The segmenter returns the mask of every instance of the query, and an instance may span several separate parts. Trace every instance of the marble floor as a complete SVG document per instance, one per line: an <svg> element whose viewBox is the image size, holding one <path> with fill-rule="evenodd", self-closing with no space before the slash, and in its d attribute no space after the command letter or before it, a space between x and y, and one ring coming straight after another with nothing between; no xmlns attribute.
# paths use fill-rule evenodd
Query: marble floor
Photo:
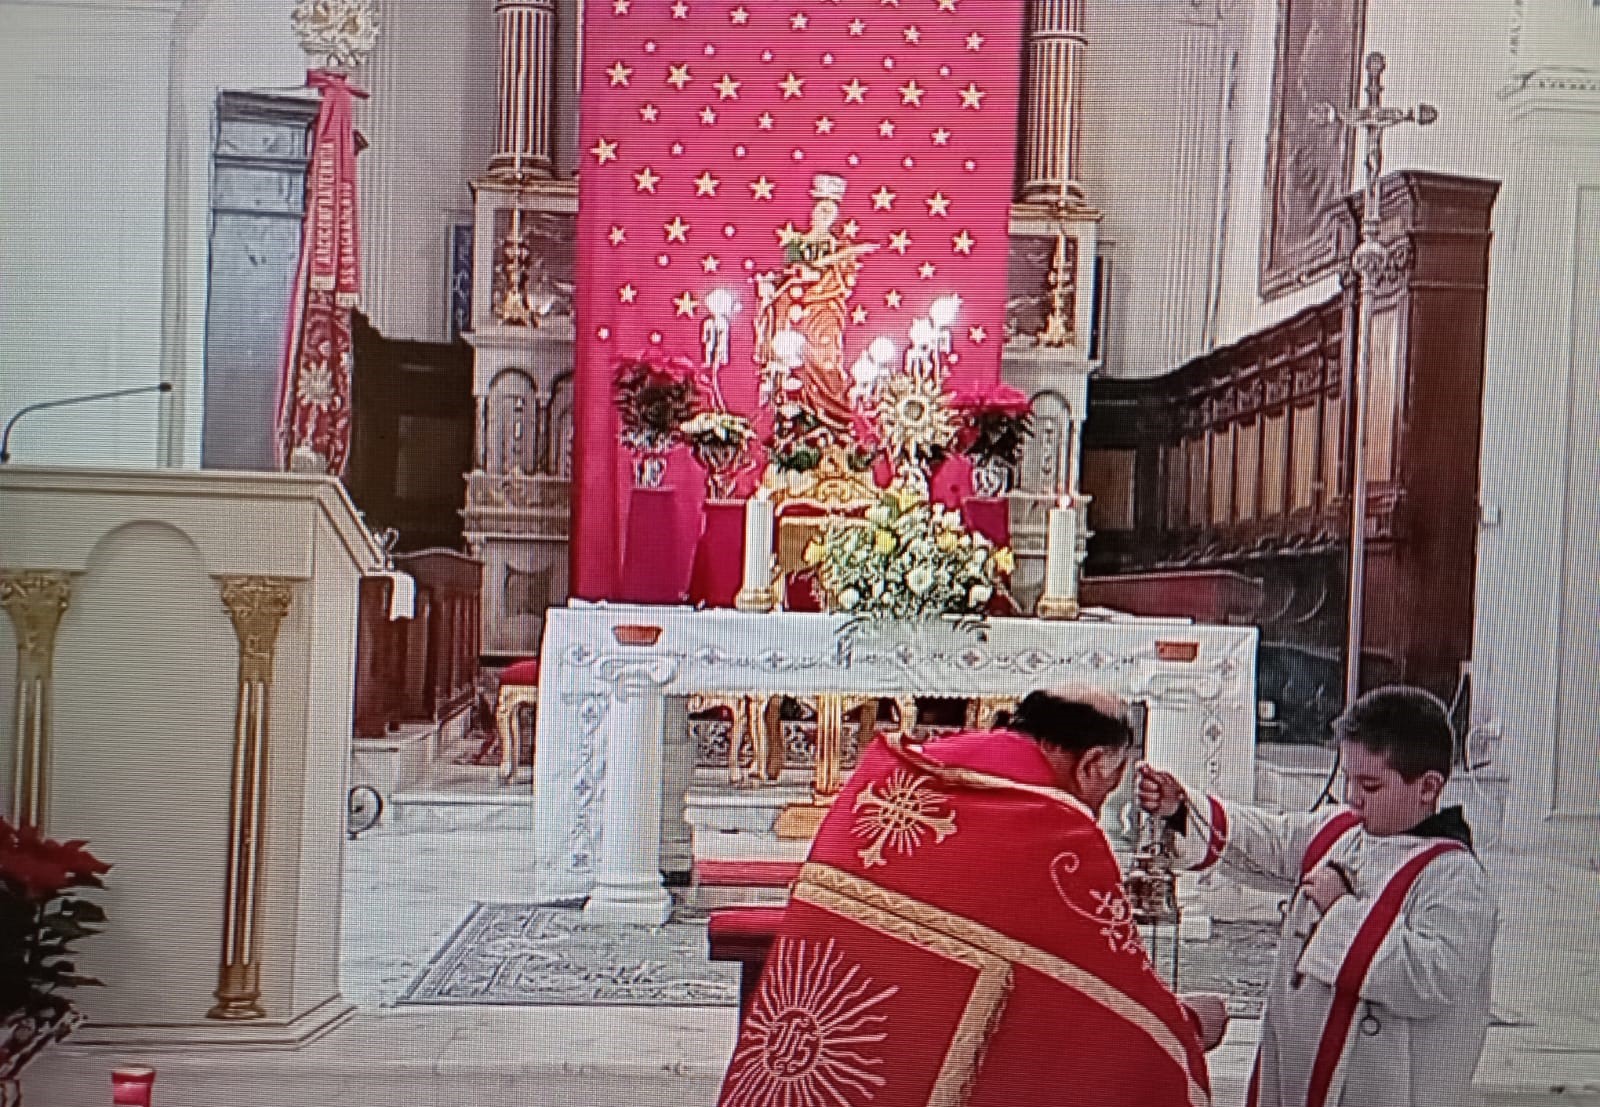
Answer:
<svg viewBox="0 0 1600 1107"><path fill-rule="evenodd" d="M346 846L343 992L362 1010L346 1025L298 1052L228 1049L104 1056L69 1046L40 1059L27 1073L28 1107L77 1107L106 1101L105 1074L110 1064L134 1061L157 1066L159 1107L325 1107L334 1102L362 1107L575 1107L694 1107L711 1104L736 1032L734 1011L726 1008L453 1008L393 1006L395 999L462 919L473 901L525 902L533 860L527 831L516 808L497 816L509 825L446 830L433 821L387 823ZM1600 1105L1600 932L1600 873L1491 851L1486 858L1501 890L1504 918L1498 942L1496 1014L1477 1083L1487 1106ZM1240 1107L1259 1023L1241 1017L1211 1060L1216 1107Z"/></svg>
<svg viewBox="0 0 1600 1107"><path fill-rule="evenodd" d="M1494 1026L1480 1067L1479 1084L1489 1104L1592 1104L1600 1107L1600 979L1600 873L1492 850L1485 857L1500 893L1503 915L1497 950ZM526 834L518 829L451 832L381 830L350 844L346 864L344 991L362 1006L383 1009L393 1000L460 921L473 900L524 901L533 859ZM1225 1043L1210 1057L1218 1107L1241 1105L1259 1022L1237 1018ZM697 1071L719 1072L734 1031L732 1012L681 1012L700 1028L682 1061ZM547 1010L529 1015L529 1027L565 1022L566 1016Z"/></svg>

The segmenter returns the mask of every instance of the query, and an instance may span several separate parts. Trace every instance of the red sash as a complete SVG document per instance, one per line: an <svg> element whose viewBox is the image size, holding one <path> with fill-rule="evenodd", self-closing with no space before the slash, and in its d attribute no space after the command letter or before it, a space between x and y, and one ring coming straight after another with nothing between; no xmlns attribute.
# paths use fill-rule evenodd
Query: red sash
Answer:
<svg viewBox="0 0 1600 1107"><path fill-rule="evenodd" d="M1208 794L1207 798L1209 809L1209 831L1205 856L1195 868L1196 872L1212 868L1220 861L1226 849L1229 835L1229 823L1226 808L1216 797Z"/></svg>
<svg viewBox="0 0 1600 1107"><path fill-rule="evenodd" d="M1300 864L1300 875L1302 879L1316 868L1338 842L1359 825L1359 816L1347 809L1338 812L1321 825L1308 843Z"/></svg>
<svg viewBox="0 0 1600 1107"><path fill-rule="evenodd" d="M1336 978L1334 999L1313 1062L1307 1096L1307 1107L1324 1107L1337 1067L1343 1055L1360 998L1360 989L1384 940L1399 916L1407 894L1428 864L1441 855L1465 848L1458 842L1445 840L1420 848L1391 876L1358 930Z"/></svg>
<svg viewBox="0 0 1600 1107"><path fill-rule="evenodd" d="M1046 785L1052 774L1034 744L1008 732L988 732L932 742L922 756L898 753L880 741L870 747L825 820L793 891L779 936L741 1030L719 1100L722 1107L919 1107L936 1104L976 1107L1203 1107L1210 1102L1203 1048L1186 1012L1156 974L1140 941L1109 845L1089 811Z"/></svg>

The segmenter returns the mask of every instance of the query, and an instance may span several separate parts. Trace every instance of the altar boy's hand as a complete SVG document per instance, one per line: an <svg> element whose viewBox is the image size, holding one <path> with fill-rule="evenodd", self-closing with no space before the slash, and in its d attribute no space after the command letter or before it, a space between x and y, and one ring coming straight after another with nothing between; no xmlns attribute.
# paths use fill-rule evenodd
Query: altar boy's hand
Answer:
<svg viewBox="0 0 1600 1107"><path fill-rule="evenodd" d="M1138 802L1145 812L1165 818L1174 815L1181 805L1185 794L1181 784L1175 776L1155 768L1141 761L1136 768Z"/></svg>
<svg viewBox="0 0 1600 1107"><path fill-rule="evenodd" d="M1302 882L1302 890L1323 914L1341 897L1350 893L1347 877L1341 875L1333 866L1324 864L1307 875Z"/></svg>

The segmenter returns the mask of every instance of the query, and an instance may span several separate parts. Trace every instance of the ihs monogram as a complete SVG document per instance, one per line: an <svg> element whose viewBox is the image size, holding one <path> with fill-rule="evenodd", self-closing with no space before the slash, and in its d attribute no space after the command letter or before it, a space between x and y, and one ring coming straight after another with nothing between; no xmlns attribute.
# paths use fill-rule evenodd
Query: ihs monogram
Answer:
<svg viewBox="0 0 1600 1107"><path fill-rule="evenodd" d="M872 839L870 844L858 852L863 864L868 868L885 864L884 851L886 845L896 853L910 857L922 844L930 831L936 845L957 832L953 813L947 813L946 796L935 789L927 776L915 776L904 770L898 770L889 778L880 795L870 783L857 794L853 807L858 813L853 831L857 837Z"/></svg>

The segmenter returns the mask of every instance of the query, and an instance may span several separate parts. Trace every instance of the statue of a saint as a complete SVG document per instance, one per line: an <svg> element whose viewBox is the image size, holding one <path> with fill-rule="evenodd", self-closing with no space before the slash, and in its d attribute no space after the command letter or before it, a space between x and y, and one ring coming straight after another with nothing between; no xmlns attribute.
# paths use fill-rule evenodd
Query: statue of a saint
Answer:
<svg viewBox="0 0 1600 1107"><path fill-rule="evenodd" d="M805 339L801 363L790 369L800 386L793 398L816 415L827 428L846 436L852 426L851 381L844 359L844 331L861 257L879 248L873 243L856 243L834 231L847 184L844 178L829 174L815 175L811 195L814 201L809 228L789 235L784 244L785 266L781 273L764 273L756 279L761 301L756 314L754 360L763 367L773 363L772 339L780 330L793 329Z"/></svg>

